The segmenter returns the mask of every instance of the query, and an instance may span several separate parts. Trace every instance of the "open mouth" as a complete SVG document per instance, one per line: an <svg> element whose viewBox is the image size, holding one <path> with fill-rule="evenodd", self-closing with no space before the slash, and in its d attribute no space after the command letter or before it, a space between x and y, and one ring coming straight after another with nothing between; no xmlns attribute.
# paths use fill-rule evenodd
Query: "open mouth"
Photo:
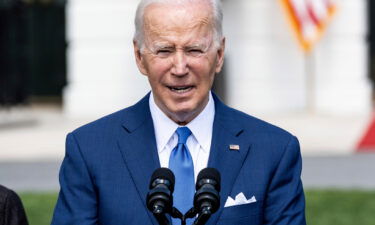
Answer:
<svg viewBox="0 0 375 225"><path fill-rule="evenodd" d="M193 86L178 86L180 87L174 86L166 86L172 91L178 93L185 93L191 90L192 88L193 90Z"/></svg>

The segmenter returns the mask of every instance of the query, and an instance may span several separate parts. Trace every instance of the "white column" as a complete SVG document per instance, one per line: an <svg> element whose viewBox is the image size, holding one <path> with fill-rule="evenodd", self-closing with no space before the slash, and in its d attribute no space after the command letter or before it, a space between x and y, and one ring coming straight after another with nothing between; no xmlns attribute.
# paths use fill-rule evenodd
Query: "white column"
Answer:
<svg viewBox="0 0 375 225"><path fill-rule="evenodd" d="M366 35L367 31L366 0L347 0L343 1L338 1L338 11L332 22L327 32L321 41L317 46L314 57L316 66L316 112L321 113L335 115L356 115L369 113L371 109L371 88L370 83L367 77L367 50Z"/></svg>
<svg viewBox="0 0 375 225"><path fill-rule="evenodd" d="M263 113L285 113L305 110L306 105L305 101L306 95L304 58L303 53L295 41L293 35L280 6L276 0L229 0L224 2L224 32L227 38L227 48L226 63L228 74L228 100L230 105L252 114Z"/></svg>
<svg viewBox="0 0 375 225"><path fill-rule="evenodd" d="M148 83L145 77L138 72L133 54L132 41L134 30L133 22L136 8L138 1L130 0L109 0L105 1L93 0L71 0L67 6L68 72L68 85L64 93L64 110L68 116L98 116L106 114L133 104L143 96L149 89Z"/></svg>

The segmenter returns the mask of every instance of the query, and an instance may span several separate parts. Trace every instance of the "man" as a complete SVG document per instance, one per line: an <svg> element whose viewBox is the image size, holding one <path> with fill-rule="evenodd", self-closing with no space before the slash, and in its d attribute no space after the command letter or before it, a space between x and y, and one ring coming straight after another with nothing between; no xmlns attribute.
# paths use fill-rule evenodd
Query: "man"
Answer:
<svg viewBox="0 0 375 225"><path fill-rule="evenodd" d="M124 224L158 224L146 206L146 196L149 189L149 180L153 171L159 167L168 167L175 173L176 181L174 196L174 206L184 212L193 205L192 200L194 193L194 180L201 169L208 167L216 168L221 174L221 208L209 219L208 224L240 225L245 224L305 224L304 209L304 195L300 178L301 168L301 158L297 139L288 132L226 106L210 91L215 76L222 68L224 56L225 42L221 29L222 17L220 2L212 0L143 0L139 5L136 17L136 32L134 40L134 53L139 70L148 78L153 91L134 105L82 127L69 134L67 138L66 153L60 172L61 189L52 224L103 224L107 225ZM172 224L179 224L174 219Z"/></svg>

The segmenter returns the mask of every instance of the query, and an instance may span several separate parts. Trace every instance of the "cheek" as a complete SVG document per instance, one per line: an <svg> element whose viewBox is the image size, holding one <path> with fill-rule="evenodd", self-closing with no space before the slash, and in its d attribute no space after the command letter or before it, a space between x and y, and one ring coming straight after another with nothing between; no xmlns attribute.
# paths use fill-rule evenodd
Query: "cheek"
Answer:
<svg viewBox="0 0 375 225"><path fill-rule="evenodd" d="M199 74L206 73L207 73L209 65L208 61L204 58L193 58L189 60L189 64L192 70L199 72L201 73Z"/></svg>
<svg viewBox="0 0 375 225"><path fill-rule="evenodd" d="M164 75L167 74L171 67L170 65L172 65L166 60L154 60L153 62L149 64L147 70L148 70L149 78L152 80L158 80L163 79Z"/></svg>
<svg viewBox="0 0 375 225"><path fill-rule="evenodd" d="M208 83L213 79L215 72L215 66L212 66L213 64L207 60L206 59L204 60L192 60L190 66L191 64L191 69L194 74L197 74L197 78L202 82L204 83Z"/></svg>

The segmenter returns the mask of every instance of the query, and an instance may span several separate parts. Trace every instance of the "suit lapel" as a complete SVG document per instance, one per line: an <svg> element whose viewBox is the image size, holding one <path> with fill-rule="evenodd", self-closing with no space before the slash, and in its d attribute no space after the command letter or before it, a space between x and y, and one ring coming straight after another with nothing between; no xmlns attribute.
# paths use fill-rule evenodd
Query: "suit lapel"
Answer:
<svg viewBox="0 0 375 225"><path fill-rule="evenodd" d="M208 166L214 168L218 169L221 175L220 210L212 216L208 223L209 224L216 224L218 219L220 216L225 202L230 194L235 181L248 154L250 147L250 141L244 139L241 135L244 131L241 123L236 120L233 110L226 106L214 95L215 103L215 117L214 122L211 148ZM238 145L240 149L238 150L231 150L229 145Z"/></svg>
<svg viewBox="0 0 375 225"><path fill-rule="evenodd" d="M160 164L158 156L153 123L148 104L149 95L148 95L138 103L129 109L129 111L125 118L126 122L123 125L123 132L119 137L118 142L124 161L128 169L137 189L141 199L150 218L156 225L156 221L151 213L147 210L146 201L146 197L149 190L149 180L154 170L160 167Z"/></svg>

